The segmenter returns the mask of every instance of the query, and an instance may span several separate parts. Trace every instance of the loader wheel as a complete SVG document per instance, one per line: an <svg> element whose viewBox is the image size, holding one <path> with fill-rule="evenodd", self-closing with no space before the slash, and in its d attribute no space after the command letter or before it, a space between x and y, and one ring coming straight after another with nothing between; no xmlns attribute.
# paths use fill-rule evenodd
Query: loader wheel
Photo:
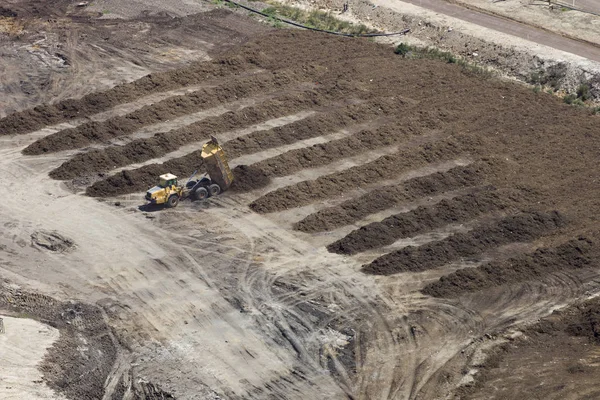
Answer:
<svg viewBox="0 0 600 400"><path fill-rule="evenodd" d="M208 188L211 197L212 196L216 196L220 194L221 190L220 186L217 184L210 184Z"/></svg>
<svg viewBox="0 0 600 400"><path fill-rule="evenodd" d="M209 197L209 193L207 189L203 187L200 187L195 190L194 194L197 200L203 200Z"/></svg>
<svg viewBox="0 0 600 400"><path fill-rule="evenodd" d="M167 207L172 208L176 207L178 205L179 201L179 196L177 195L171 195L168 199L166 205L167 203Z"/></svg>

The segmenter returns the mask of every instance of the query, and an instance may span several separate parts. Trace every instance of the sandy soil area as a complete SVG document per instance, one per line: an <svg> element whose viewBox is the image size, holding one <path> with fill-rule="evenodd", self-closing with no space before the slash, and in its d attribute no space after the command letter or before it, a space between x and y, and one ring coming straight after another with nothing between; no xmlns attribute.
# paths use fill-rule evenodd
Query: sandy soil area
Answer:
<svg viewBox="0 0 600 400"><path fill-rule="evenodd" d="M0 364L0 395L3 399L12 400L38 399L51 400L62 400L66 397L57 394L44 383L41 372L38 368L48 349L59 338L59 330L25 317L18 318L2 315L4 327L4 333L0 333L0 350L2 362Z"/></svg>

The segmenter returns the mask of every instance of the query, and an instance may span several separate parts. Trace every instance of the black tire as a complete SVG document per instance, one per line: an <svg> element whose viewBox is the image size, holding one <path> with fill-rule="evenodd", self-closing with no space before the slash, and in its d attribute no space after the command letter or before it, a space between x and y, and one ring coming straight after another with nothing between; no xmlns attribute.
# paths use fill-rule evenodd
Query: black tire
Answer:
<svg viewBox="0 0 600 400"><path fill-rule="evenodd" d="M209 193L207 189L203 187L200 187L196 189L194 193L196 199L199 200L203 200L209 197Z"/></svg>
<svg viewBox="0 0 600 400"><path fill-rule="evenodd" d="M175 194L169 197L166 204L168 208L173 208L177 206L179 202L179 196Z"/></svg>
<svg viewBox="0 0 600 400"><path fill-rule="evenodd" d="M216 196L220 194L221 193L221 189L219 185L217 184L212 184L208 186L208 190L210 194L210 196Z"/></svg>
<svg viewBox="0 0 600 400"><path fill-rule="evenodd" d="M192 189L197 183L197 181L191 180L186 183L186 188L188 189Z"/></svg>

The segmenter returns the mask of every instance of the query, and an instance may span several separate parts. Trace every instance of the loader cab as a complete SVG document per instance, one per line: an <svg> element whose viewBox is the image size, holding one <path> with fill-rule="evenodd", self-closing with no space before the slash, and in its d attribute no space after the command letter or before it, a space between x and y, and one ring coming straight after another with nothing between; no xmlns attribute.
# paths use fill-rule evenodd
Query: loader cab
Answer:
<svg viewBox="0 0 600 400"><path fill-rule="evenodd" d="M169 188L173 186L177 186L177 176L176 176L172 174L162 174L164 175L160 175L160 177L159 186L163 188Z"/></svg>

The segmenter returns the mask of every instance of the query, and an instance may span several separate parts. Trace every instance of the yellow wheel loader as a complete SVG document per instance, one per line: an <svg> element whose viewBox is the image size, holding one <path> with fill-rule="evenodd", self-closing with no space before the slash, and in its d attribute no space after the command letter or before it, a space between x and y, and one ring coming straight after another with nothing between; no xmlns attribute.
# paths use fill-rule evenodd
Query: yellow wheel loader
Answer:
<svg viewBox="0 0 600 400"><path fill-rule="evenodd" d="M179 185L177 176L169 173L160 175L159 180L159 185L155 186L147 191L145 198L149 204L161 205L164 204L168 207L176 207L181 199L191 197L199 200L203 200L209 197L218 195L229 188L233 181L233 175L224 152L216 138L212 137L210 141L203 146L201 156L208 172L203 177L198 180L194 180L195 172L185 185Z"/></svg>

